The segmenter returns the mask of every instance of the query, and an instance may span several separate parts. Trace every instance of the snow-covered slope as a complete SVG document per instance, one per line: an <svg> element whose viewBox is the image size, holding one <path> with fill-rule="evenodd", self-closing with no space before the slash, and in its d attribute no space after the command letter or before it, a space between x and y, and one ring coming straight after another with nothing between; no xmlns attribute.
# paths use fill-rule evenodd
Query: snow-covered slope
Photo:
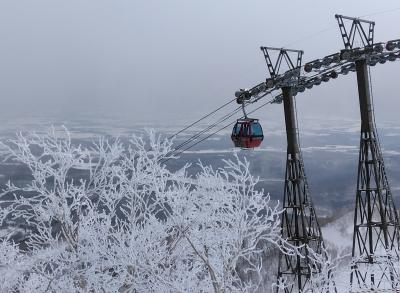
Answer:
<svg viewBox="0 0 400 293"><path fill-rule="evenodd" d="M322 233L325 243L326 241L327 246L337 250L344 250L351 249L352 245L353 230L354 216L354 212L349 212L327 224L322 227Z"/></svg>

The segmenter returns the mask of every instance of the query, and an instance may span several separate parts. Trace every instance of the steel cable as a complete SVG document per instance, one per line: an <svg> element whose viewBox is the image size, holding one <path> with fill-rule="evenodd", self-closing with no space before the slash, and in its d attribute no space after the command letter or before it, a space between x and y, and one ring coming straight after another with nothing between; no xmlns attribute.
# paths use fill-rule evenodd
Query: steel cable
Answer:
<svg viewBox="0 0 400 293"><path fill-rule="evenodd" d="M190 128L200 122L212 115L218 111L222 109L237 99L235 98L222 105L215 110L206 115L199 119L182 129L172 135L167 138L170 139L171 139L175 137L184 131Z"/></svg>
<svg viewBox="0 0 400 293"><path fill-rule="evenodd" d="M217 121L210 125L204 129L198 132L192 136L188 139L181 143L177 146L170 152L166 155L170 155L192 142L198 138L203 134L207 132L219 124L225 121L236 114L237 113L241 110L241 105L234 110L234 111L229 113L225 115Z"/></svg>
<svg viewBox="0 0 400 293"><path fill-rule="evenodd" d="M173 153L170 155L174 154L173 155L177 156L188 150L193 147L199 144L205 140L216 134L221 131L232 125L235 122L230 122L230 123L220 128L214 132L205 137L191 145L184 149L179 152ZM272 99L267 102L247 113L250 114L251 114L267 105L272 103L273 101L273 99ZM167 162L173 158L171 157L165 159L160 161L160 164L166 163ZM227 117L229 118L224 119L224 121L226 120L231 117ZM245 116L243 116L239 119L241 119Z"/></svg>

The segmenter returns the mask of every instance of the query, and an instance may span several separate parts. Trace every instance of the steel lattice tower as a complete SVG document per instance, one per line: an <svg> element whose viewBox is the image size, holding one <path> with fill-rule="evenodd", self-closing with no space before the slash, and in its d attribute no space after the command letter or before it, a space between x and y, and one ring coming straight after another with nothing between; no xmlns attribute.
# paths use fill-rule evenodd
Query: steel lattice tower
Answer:
<svg viewBox="0 0 400 293"><path fill-rule="evenodd" d="M312 290L308 292L314 292L309 286L309 280L311 275L320 271L320 267L313 265L309 258L309 247L319 254L323 253L322 249L323 245L323 241L321 231L313 205L309 195L309 191L302 157L298 139L296 110L295 112L294 87L297 83L300 73L301 62L303 51L280 49L268 47L261 47L271 76L266 82L275 82L278 75L282 60L285 60L290 71L289 82L282 85L282 92L287 138L287 150L283 205L284 210L281 217L282 233L283 238L288 240L292 245L299 246L304 245L300 252L305 258L295 255L286 255L280 252L279 256L278 283L284 281L288 286L284 289L285 293L290 292L304 292L307 288ZM269 50L278 50L279 54L275 65L271 62ZM297 64L293 63L288 53L297 53Z"/></svg>
<svg viewBox="0 0 400 293"><path fill-rule="evenodd" d="M285 292L295 292L304 291L307 287L308 282L311 275L319 272L321 268L313 266L308 257L309 256L308 247L312 248L316 253L321 254L323 242L321 231L313 205L309 195L307 180L302 157L297 138L297 132L294 109L294 99L291 87L287 88L282 88L287 136L287 148L286 167L283 206L284 210L281 218L282 224L282 236L287 239L290 243L297 246L306 245L301 250L301 254L307 257L285 255L280 252L279 259L278 278L284 277L290 283L294 284L285 289Z"/></svg>
<svg viewBox="0 0 400 293"><path fill-rule="evenodd" d="M352 256L358 258L355 263L351 275L351 285L355 282L359 285L364 286L379 287L382 281L390 281L392 287L395 286L395 277L396 273L392 267L392 262L386 250L398 252L399 246L399 225L397 212L393 200L385 170L384 163L373 117L373 108L369 85L369 74L365 58L355 62L356 66L361 118L361 128L358 173L355 212Z"/></svg>
<svg viewBox="0 0 400 293"><path fill-rule="evenodd" d="M370 87L370 79L366 56L362 56L354 62L357 76L359 100L361 119L361 127L356 200L354 214L354 227L352 256L354 260L350 280L352 286L364 288L395 288L399 281L399 276L394 267L392 258L398 258L399 244L399 224L398 215L395 207L386 173L375 124ZM373 45L374 22L336 15L341 33L345 46L345 51L352 51L355 33L358 32L364 45ZM343 19L352 21L351 29L348 36ZM367 34L361 24L369 26Z"/></svg>

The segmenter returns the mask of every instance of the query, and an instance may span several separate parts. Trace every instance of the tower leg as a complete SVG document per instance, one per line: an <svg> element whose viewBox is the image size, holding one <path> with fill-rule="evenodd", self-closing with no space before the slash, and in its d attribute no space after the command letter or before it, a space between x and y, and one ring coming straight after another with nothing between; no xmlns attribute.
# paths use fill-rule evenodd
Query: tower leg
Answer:
<svg viewBox="0 0 400 293"><path fill-rule="evenodd" d="M301 154L298 142L296 115L295 114L294 99L291 86L283 89L283 98L287 138L287 157L283 204L284 211L281 218L282 228L282 236L292 244L297 246L306 245L302 249L300 253L306 257L284 255L281 252L279 256L278 281L283 278L289 286L285 290L285 292L303 292L309 288L309 281L312 274L320 271L320 267L312 266L309 257L309 252L308 247L312 248L315 252L321 254L323 243L320 227L317 220L316 214L308 193L308 186Z"/></svg>
<svg viewBox="0 0 400 293"><path fill-rule="evenodd" d="M351 286L371 288L395 288L399 282L397 273L393 265L393 256L398 259L399 243L399 226L398 215L393 200L385 170L383 158L381 152L374 121L374 116L369 83L369 75L366 60L357 60L356 64L361 120L361 129L356 201L354 217L354 227L352 256L354 261L350 278ZM390 255L387 251L392 251L395 255Z"/></svg>

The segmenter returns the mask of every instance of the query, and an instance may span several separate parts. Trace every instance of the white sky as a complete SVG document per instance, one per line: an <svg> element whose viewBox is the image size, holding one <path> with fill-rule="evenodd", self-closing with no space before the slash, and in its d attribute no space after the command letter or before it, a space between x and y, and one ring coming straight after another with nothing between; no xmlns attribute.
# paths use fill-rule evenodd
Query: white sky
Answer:
<svg viewBox="0 0 400 293"><path fill-rule="evenodd" d="M342 43L334 16L335 13L353 16L372 15L367 18L376 21L375 41L399 38L400 1L350 1L346 0L324 1L274 1L204 0L200 1L178 0L115 1L93 0L0 0L0 96L1 102L0 115L16 116L47 115L78 117L88 114L100 117L104 115L129 117L133 120L164 120L168 123L177 119L192 120L212 110L232 97L237 89L254 85L265 79L267 70L259 46L287 46L305 50L304 62L340 50ZM358 118L356 77L352 75L331 82L298 97L300 120L308 117L333 118ZM399 106L398 73L400 62L379 65L372 70L377 119L396 120ZM257 115L266 123L270 119L282 119L282 107L272 106ZM314 34L327 28L323 33Z"/></svg>

